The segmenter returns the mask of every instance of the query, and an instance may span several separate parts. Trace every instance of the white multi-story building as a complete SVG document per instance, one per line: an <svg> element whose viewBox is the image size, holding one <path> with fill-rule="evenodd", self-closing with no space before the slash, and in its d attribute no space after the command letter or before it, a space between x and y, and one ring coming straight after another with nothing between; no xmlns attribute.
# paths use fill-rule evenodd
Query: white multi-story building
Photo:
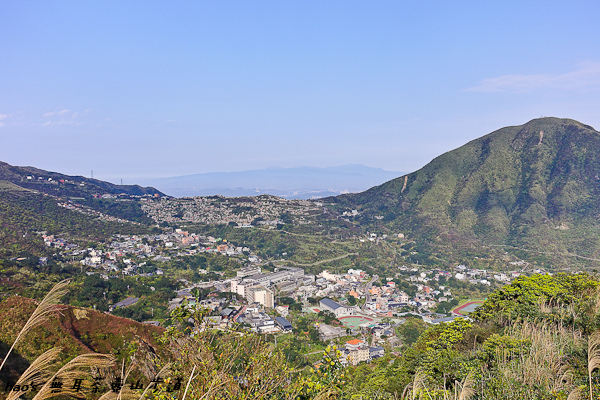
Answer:
<svg viewBox="0 0 600 400"><path fill-rule="evenodd" d="M266 308L274 308L274 296L272 291L260 285L257 285L252 287L248 288L246 297L249 303L254 303L254 302L258 303L262 305Z"/></svg>
<svg viewBox="0 0 600 400"><path fill-rule="evenodd" d="M274 308L274 296L273 291L259 284L252 282L241 282L234 279L231 283L231 292L237 293L241 296L245 297L249 303L254 303L256 302L268 308Z"/></svg>
<svg viewBox="0 0 600 400"><path fill-rule="evenodd" d="M329 281L336 281L339 279L339 275L334 274L330 273L326 270L324 271L317 276L319 276Z"/></svg>
<svg viewBox="0 0 600 400"><path fill-rule="evenodd" d="M242 278L254 275L259 274L261 273L261 269L260 266L250 266L240 269L237 273L237 278Z"/></svg>

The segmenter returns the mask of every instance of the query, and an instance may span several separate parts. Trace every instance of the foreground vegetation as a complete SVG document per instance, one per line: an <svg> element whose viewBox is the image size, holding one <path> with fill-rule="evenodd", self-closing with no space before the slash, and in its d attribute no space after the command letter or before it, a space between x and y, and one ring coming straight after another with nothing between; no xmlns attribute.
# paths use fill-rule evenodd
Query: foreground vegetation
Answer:
<svg viewBox="0 0 600 400"><path fill-rule="evenodd" d="M119 351L96 347L107 356L88 356L73 367L76 354L63 355L43 346L36 350L55 361L34 374L24 368L40 368L26 336L31 335L43 342L34 329L56 310L53 302L41 301L44 312L40 321L27 321L25 332L18 335L13 328L4 342L14 343L19 356L30 360L17 372L39 383L40 391L21 393L27 398L49 398L61 392L44 392L42 378L59 377L67 372L84 378L81 393L69 393L87 398L97 398L106 393L107 398L141 398L143 391L148 399L264 399L268 398L405 399L557 399L596 398L600 393L597 369L600 363L600 282L596 276L559 274L517 278L513 283L495 291L472 316L473 320L461 319L427 328L419 337L409 339L413 329L403 329L407 337L401 354L389 354L373 363L343 368L339 362L339 348L326 347L317 366L292 367L284 350L258 335L247 333L234 325L226 330L207 329L205 310L179 308L173 314L174 325L167 330L156 330L155 337L161 336L160 342L149 339L134 339ZM92 395L91 377L102 368L107 371L99 381L103 390ZM102 364L91 370L84 362ZM118 391L113 382L121 382Z"/></svg>

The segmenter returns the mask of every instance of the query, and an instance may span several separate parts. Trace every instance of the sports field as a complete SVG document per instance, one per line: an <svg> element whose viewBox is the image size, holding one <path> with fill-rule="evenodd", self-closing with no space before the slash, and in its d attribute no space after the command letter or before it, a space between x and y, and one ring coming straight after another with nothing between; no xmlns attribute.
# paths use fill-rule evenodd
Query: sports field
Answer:
<svg viewBox="0 0 600 400"><path fill-rule="evenodd" d="M342 317L338 318L342 323L344 326L353 329L358 329L361 324L374 322L373 318L358 316L348 316L346 317Z"/></svg>
<svg viewBox="0 0 600 400"><path fill-rule="evenodd" d="M481 300L478 300L474 301L470 301L457 307L452 310L453 313L460 315L467 315L472 312L478 307L482 305L485 302Z"/></svg>

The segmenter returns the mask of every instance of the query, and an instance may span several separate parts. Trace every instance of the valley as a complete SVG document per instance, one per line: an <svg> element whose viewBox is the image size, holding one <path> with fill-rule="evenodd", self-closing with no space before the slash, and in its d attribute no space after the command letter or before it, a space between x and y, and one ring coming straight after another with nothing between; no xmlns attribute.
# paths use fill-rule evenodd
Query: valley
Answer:
<svg viewBox="0 0 600 400"><path fill-rule="evenodd" d="M543 118L518 127L503 128L434 159L422 169L362 192L312 200L290 200L268 195L252 197L170 197L152 188L117 185L35 169L0 164L0 304L5 310L4 328L14 320L8 310L24 309L19 324L55 283L70 279L62 310L32 332L3 376L6 381L16 379L39 353L67 338L70 357L84 351L112 352L121 363L141 348L158 356L144 377L155 375L161 359L183 357L175 344L187 340L215 340L224 346L205 354L234 354L227 342L244 347L260 340L257 357L267 351L279 354L271 362L290 367L287 382L300 382L298 387L286 386L291 392L312 396L309 387L335 387L338 392L372 396L376 387L382 398L395 398L423 371L427 385L434 388L440 377L451 376L466 383L475 366L488 368L487 396L500 390L498 369L503 361L496 358L494 348L522 354L534 344L532 335L560 335L561 329L593 330L598 310L584 307L595 299L600 251L598 212L600 205L600 133L574 120ZM17 331L6 328L1 339L0 355L5 354ZM234 387L236 373L221 369L222 377ZM182 364L173 379L192 376ZM565 394L575 386L562 382L557 386ZM585 345L580 336L569 345L578 349ZM512 324L516 314L532 325ZM378 380L382 375L395 377L388 384ZM85 322L88 315L105 326ZM324 372L336 377L333 381L324 381ZM569 318L567 308L581 307ZM543 325L554 318L558 325ZM575 377L585 384L580 370ZM208 388L199 384L198 393Z"/></svg>

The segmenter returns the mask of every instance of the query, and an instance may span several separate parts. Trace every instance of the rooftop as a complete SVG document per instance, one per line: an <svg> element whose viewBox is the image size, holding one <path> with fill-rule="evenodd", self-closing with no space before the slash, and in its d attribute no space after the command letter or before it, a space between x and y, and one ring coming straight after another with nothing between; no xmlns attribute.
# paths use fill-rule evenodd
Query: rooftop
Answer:
<svg viewBox="0 0 600 400"><path fill-rule="evenodd" d="M353 345L358 345L364 343L362 340L358 339L352 339L354 340L347 341L346 344Z"/></svg>
<svg viewBox="0 0 600 400"><path fill-rule="evenodd" d="M330 299L326 298L325 298L321 300L320 299L320 303L335 310L336 309L342 307L341 305Z"/></svg>

